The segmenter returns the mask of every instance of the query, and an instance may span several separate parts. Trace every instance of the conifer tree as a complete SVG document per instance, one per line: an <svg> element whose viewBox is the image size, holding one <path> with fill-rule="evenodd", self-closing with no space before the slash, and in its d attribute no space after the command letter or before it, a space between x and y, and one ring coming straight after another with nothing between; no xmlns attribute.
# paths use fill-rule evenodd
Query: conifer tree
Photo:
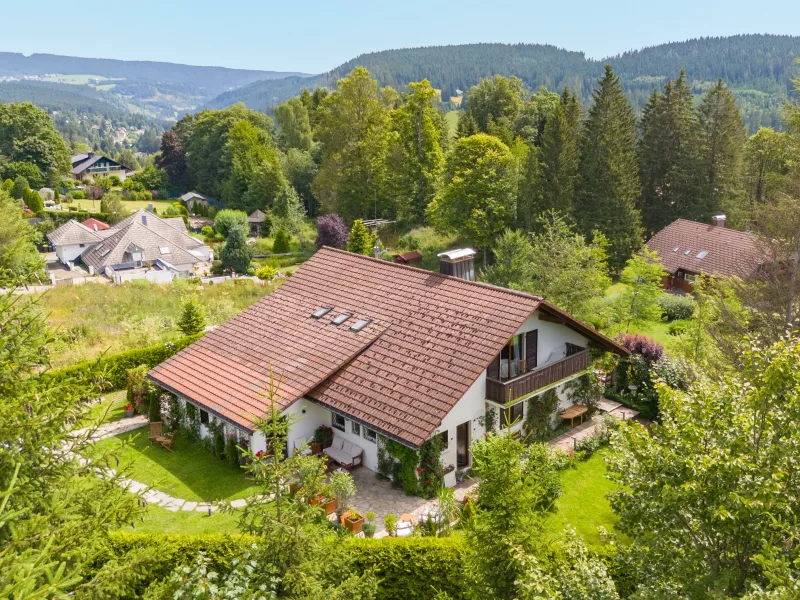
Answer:
<svg viewBox="0 0 800 600"><path fill-rule="evenodd" d="M581 156L575 200L575 220L578 227L585 235L591 235L595 229L606 235L609 245L609 265L614 270L621 269L630 255L642 245L641 217L635 206L635 201L639 194L639 185L635 153L635 119L634 114L623 92L620 81L608 64L603 75L593 93L594 101L585 124L581 144Z"/></svg>
<svg viewBox="0 0 800 600"><path fill-rule="evenodd" d="M351 229L347 245L347 251L364 255L372 255L373 249L375 242L375 235L371 234L366 227L361 219L357 219L354 223Z"/></svg>
<svg viewBox="0 0 800 600"><path fill-rule="evenodd" d="M205 329L206 325L205 311L203 306L195 297L190 297L183 303L181 315L177 324L180 330L187 336L195 335L200 333Z"/></svg>
<svg viewBox="0 0 800 600"><path fill-rule="evenodd" d="M668 81L662 93L655 89L644 109L641 124L641 135L637 150L642 191L639 199L643 223L648 234L654 233L678 218L696 219L705 212L703 206L704 200L698 192L698 130L696 117L692 110L692 92L686 81L685 72L681 71L678 81Z"/></svg>
<svg viewBox="0 0 800 600"><path fill-rule="evenodd" d="M235 226L229 232L226 241L219 253L219 257L225 269L241 274L247 273L253 254L253 250L246 242L246 231L243 227Z"/></svg>
<svg viewBox="0 0 800 600"><path fill-rule="evenodd" d="M706 201L705 211L694 214L696 220L707 222L711 215L720 212L729 213L732 223L744 225L745 197L743 186L742 154L746 136L746 129L734 97L720 78L714 87L707 91L698 110L700 137L699 150L700 192L699 196Z"/></svg>
<svg viewBox="0 0 800 600"><path fill-rule="evenodd" d="M560 101L550 118L546 121L542 137L541 153L539 159L542 171L541 184L541 194L542 202L539 213L551 209L558 210L564 217L571 219L574 208L574 191L580 158L579 143L581 108L578 98L565 88Z"/></svg>
<svg viewBox="0 0 800 600"><path fill-rule="evenodd" d="M23 176L19 176L14 182L12 187L10 191L10 195L15 199L22 199L24 195L25 190L29 188L29 184L27 179Z"/></svg>

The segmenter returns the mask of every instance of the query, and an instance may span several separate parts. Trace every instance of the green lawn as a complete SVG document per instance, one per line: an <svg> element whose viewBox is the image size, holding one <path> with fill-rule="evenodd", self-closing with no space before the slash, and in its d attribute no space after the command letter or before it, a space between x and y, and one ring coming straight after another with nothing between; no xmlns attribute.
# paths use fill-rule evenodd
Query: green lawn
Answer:
<svg viewBox="0 0 800 600"><path fill-rule="evenodd" d="M142 521L137 520L133 525L125 527L124 531L139 533L172 534L191 534L195 535L210 534L232 534L237 533L238 512L229 513L213 512L210 517L205 513L193 511L179 511L175 512L153 505L149 505Z"/></svg>
<svg viewBox="0 0 800 600"><path fill-rule="evenodd" d="M445 122L448 128L448 132L451 139L454 139L456 135L458 121L462 111L458 110L450 111L445 114Z"/></svg>
<svg viewBox="0 0 800 600"><path fill-rule="evenodd" d="M124 205L127 209L133 212L142 208L147 209L150 204L160 213L169 206L173 205L173 201L155 200L148 201L144 200L125 200ZM101 201L88 199L76 199L65 206L76 206L80 208L84 208L91 212L99 212Z"/></svg>
<svg viewBox="0 0 800 600"><path fill-rule="evenodd" d="M104 401L94 404L88 414L88 420L95 422L107 422L116 421L124 418L124 407L127 403L127 395L125 390L115 391L117 392L106 393Z"/></svg>
<svg viewBox="0 0 800 600"><path fill-rule="evenodd" d="M259 488L251 481L245 478L244 471L231 468L227 463L213 456L198 444L192 443L180 436L176 439L173 453L149 444L147 429L141 429L99 441L96 446L101 451L117 450L120 461L119 469L133 479L178 498L193 501L235 500L259 493Z"/></svg>
<svg viewBox="0 0 800 600"><path fill-rule="evenodd" d="M545 525L545 530L554 534L560 533L566 525L570 525L582 536L588 545L603 543L597 529L601 525L611 533L617 520L606 497L607 494L615 490L615 485L605 477L606 466L602 456L602 452L598 452L587 460L579 463L575 469L568 469L562 473L563 494L556 503L557 509L548 519Z"/></svg>

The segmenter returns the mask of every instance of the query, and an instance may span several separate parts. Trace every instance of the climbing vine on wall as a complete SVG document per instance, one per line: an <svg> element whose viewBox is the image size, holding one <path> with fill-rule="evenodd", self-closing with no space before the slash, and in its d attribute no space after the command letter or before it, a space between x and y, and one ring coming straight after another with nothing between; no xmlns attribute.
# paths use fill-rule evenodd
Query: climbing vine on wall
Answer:
<svg viewBox="0 0 800 600"><path fill-rule="evenodd" d="M525 420L525 426L526 439L529 443L539 441L545 441L549 439L552 428L552 423L553 415L557 408L559 403L559 399L555 389L550 389L543 393L533 397L528 400L527 412Z"/></svg>
<svg viewBox="0 0 800 600"><path fill-rule="evenodd" d="M407 495L417 495L419 492L419 483L416 470L419 462L419 456L418 452L399 443L393 440L386 440L385 447L387 453L394 460L391 469L391 476L392 484L396 487L402 488Z"/></svg>
<svg viewBox="0 0 800 600"><path fill-rule="evenodd" d="M443 467L440 460L441 454L441 436L435 435L427 440L421 445L419 453L419 464L416 472L419 479L419 495L425 498L431 498L435 496L443 484Z"/></svg>

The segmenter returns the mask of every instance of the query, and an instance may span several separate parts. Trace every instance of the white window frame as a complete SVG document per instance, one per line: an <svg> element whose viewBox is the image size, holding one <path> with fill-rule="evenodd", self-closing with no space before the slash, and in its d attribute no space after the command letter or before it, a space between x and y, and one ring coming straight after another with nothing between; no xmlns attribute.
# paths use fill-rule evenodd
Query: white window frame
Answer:
<svg viewBox="0 0 800 600"><path fill-rule="evenodd" d="M331 413L331 428L344 432L346 431L346 419L341 415L335 413ZM337 424L339 419L341 420L341 425Z"/></svg>
<svg viewBox="0 0 800 600"><path fill-rule="evenodd" d="M374 430L363 426L363 438L367 441L374 443L377 443L377 432Z"/></svg>

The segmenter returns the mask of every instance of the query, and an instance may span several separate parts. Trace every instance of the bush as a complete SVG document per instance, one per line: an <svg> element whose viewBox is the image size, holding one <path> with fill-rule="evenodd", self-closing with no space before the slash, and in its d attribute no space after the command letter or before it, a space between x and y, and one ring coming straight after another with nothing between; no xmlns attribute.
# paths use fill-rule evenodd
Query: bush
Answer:
<svg viewBox="0 0 800 600"><path fill-rule="evenodd" d="M239 450L237 446L237 438L232 436L228 437L226 446L225 453L226 460L231 467L235 469L239 469L239 456L240 458Z"/></svg>
<svg viewBox="0 0 800 600"><path fill-rule="evenodd" d="M315 244L317 249L326 246L342 249L346 247L349 236L349 229L343 219L334 213L317 217L317 236Z"/></svg>
<svg viewBox="0 0 800 600"><path fill-rule="evenodd" d="M58 211L44 210L36 213L36 217L51 220L56 227L57 227L74 218L76 216L64 211ZM109 221L109 215L101 212L86 212L86 218L91 217L106 223ZM78 207L68 207L72 210L77 211Z"/></svg>
<svg viewBox="0 0 800 600"><path fill-rule="evenodd" d="M290 252L290 236L286 231L282 229L278 229L275 234L272 249L273 254L279 254L286 253Z"/></svg>
<svg viewBox="0 0 800 600"><path fill-rule="evenodd" d="M688 295L682 295L667 293L659 295L658 301L664 315L669 321L690 319L693 314L695 303L694 299Z"/></svg>
<svg viewBox="0 0 800 600"><path fill-rule="evenodd" d="M70 196L73 200L84 199L85 199L85 195L83 191L81 190L74 190L68 193L69 198Z"/></svg>
<svg viewBox="0 0 800 600"><path fill-rule="evenodd" d="M266 281L271 280L275 277L277 273L277 269L267 265L261 267L256 271L256 275L258 278Z"/></svg>
<svg viewBox="0 0 800 600"><path fill-rule="evenodd" d="M212 227L207 225L203 226L200 233L205 237L207 238L212 237L214 236L214 232Z"/></svg>
<svg viewBox="0 0 800 600"><path fill-rule="evenodd" d="M176 341L128 351L108 356L102 357L96 361L88 361L64 368L45 372L40 377L51 380L53 384L83 383L95 381L105 390L125 389L129 370L142 365L152 368L199 339L200 335L185 337Z"/></svg>
<svg viewBox="0 0 800 600"><path fill-rule="evenodd" d="M639 334L625 334L620 341L623 346L633 353L641 355L647 362L651 363L660 359L663 355L664 347L660 344L647 336Z"/></svg>
<svg viewBox="0 0 800 600"><path fill-rule="evenodd" d="M150 395L149 406L149 411L148 418L149 422L159 422L162 420L161 411L161 401L159 396L156 392Z"/></svg>
<svg viewBox="0 0 800 600"><path fill-rule="evenodd" d="M210 270L212 275L216 275L218 276L223 274L224 268L221 260L215 259L212 263L211 269Z"/></svg>

